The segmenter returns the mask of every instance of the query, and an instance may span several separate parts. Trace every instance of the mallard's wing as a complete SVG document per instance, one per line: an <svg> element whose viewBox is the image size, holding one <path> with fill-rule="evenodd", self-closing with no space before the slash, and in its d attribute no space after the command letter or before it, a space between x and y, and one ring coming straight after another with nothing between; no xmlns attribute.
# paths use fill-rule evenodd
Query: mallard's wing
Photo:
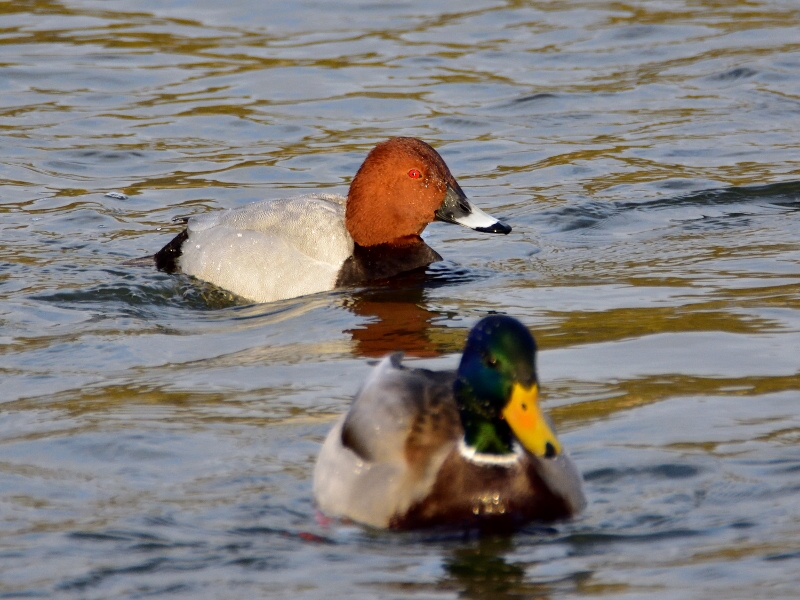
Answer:
<svg viewBox="0 0 800 600"><path fill-rule="evenodd" d="M334 426L323 446L314 472L314 493L321 510L329 515L346 517L379 527L387 526L392 516L405 511L411 505L425 496L433 485L439 467L462 433L459 414L452 393L453 373L404 368L399 353L385 358L370 374L356 397L350 411Z"/></svg>
<svg viewBox="0 0 800 600"><path fill-rule="evenodd" d="M452 391L454 376L453 372L436 372L423 369L411 369L401 366L402 353L395 353L385 358L371 374L356 397L342 427L342 443L365 460L371 462L403 462L415 467L425 458L418 455L426 449L433 450L440 445L456 439L462 429Z"/></svg>

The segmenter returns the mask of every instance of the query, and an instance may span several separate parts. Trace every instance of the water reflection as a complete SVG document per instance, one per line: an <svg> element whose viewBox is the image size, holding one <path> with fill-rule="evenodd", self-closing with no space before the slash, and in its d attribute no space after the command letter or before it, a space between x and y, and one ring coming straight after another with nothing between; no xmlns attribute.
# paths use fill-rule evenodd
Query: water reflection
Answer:
<svg viewBox="0 0 800 600"><path fill-rule="evenodd" d="M354 290L343 305L357 316L366 318L358 326L345 330L355 343L354 352L357 356L372 357L381 357L391 352L402 350L406 355L421 358L435 357L447 353L460 351L462 338L466 335L467 328L447 328L449 335L432 335L446 328L435 326L435 320L448 320L451 315L447 312L431 309L426 299L426 291L436 287L460 283L476 277L476 275L447 263L438 263L425 269L419 269L402 274L368 287ZM453 335L454 331L464 335Z"/></svg>
<svg viewBox="0 0 800 600"><path fill-rule="evenodd" d="M543 599L551 597L547 585L525 582L525 569L522 564L508 561L504 556L513 550L512 537L482 537L473 544L456 548L449 557L444 560L444 568L448 575L442 582L443 587L456 587L460 590L459 597L478 600L495 600L527 598Z"/></svg>
<svg viewBox="0 0 800 600"><path fill-rule="evenodd" d="M365 320L357 326L344 332L351 335L355 344L354 353L359 356L372 357L380 357L401 349L410 356L427 357L437 356L442 353L431 341L429 334L433 319L441 314L426 308L424 299L426 270L419 269L388 281L385 286L375 286L357 290L344 302L344 306Z"/></svg>

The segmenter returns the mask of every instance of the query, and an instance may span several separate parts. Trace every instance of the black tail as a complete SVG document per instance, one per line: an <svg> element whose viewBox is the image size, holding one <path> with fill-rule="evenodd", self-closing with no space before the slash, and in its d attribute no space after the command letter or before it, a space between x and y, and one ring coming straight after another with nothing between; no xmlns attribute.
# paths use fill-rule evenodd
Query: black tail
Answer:
<svg viewBox="0 0 800 600"><path fill-rule="evenodd" d="M177 261L182 253L182 246L188 237L188 232L185 229L153 256L157 269L164 271L168 273L173 273L179 271Z"/></svg>

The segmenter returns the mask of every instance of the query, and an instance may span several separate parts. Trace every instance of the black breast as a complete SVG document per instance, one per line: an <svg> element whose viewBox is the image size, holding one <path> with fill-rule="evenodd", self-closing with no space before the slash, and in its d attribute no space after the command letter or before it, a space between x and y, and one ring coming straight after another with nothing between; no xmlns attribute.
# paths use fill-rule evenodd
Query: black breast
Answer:
<svg viewBox="0 0 800 600"><path fill-rule="evenodd" d="M353 255L347 259L339 272L336 283L336 287L356 285L371 281L389 278L399 274L421 268L438 261L443 260L441 256L424 242L420 237L416 241L402 245L384 244L373 246L362 246L355 244Z"/></svg>

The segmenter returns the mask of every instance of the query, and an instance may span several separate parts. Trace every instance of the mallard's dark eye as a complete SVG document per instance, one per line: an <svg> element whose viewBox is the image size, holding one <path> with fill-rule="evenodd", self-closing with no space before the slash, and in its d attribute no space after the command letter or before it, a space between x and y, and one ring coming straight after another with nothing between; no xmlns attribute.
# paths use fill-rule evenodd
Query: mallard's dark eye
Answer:
<svg viewBox="0 0 800 600"><path fill-rule="evenodd" d="M497 367L498 363L497 359L493 356L488 354L484 356L484 364L488 367L492 369L498 368Z"/></svg>

